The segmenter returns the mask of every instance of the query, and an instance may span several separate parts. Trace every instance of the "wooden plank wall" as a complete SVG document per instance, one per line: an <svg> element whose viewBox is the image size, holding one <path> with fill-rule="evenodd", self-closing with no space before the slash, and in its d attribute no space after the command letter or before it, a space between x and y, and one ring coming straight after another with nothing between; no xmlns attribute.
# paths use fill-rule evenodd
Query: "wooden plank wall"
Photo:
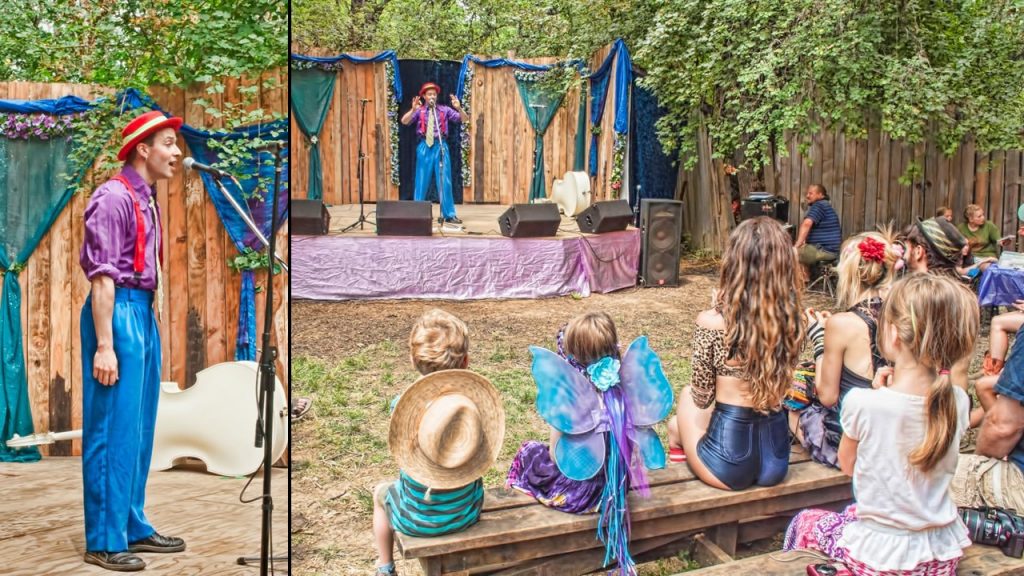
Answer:
<svg viewBox="0 0 1024 576"><path fill-rule="evenodd" d="M979 204L1004 235L1015 233L1018 226L1015 210L1024 200L1022 154L1020 150L977 153L973 139L967 137L952 156L946 156L936 145L934 139L915 145L893 140L879 129L871 129L865 139L848 137L837 131L824 130L814 135L805 153L801 155L797 140L789 138L780 145L788 150L788 157L776 150L771 164L764 168L764 185L768 192L790 199L789 222L797 226L805 210L800 205L808 185L819 182L826 187L842 225L844 238L892 221L899 230L919 217L932 217L939 206L953 208L955 223L963 222L963 208L970 203ZM680 168L681 198L686 204L685 228L693 247L718 253L723 249L731 227L728 217L717 218L719 205L729 205L730 183L725 174L725 164L742 165L742 157L706 162L704 154L698 154L698 167L690 171ZM746 197L752 190L752 177L742 168L738 174L740 197ZM913 183L901 184L899 179L913 163L922 171ZM697 150L711 152L712 144L702 134ZM706 175L704 166L711 166Z"/></svg>
<svg viewBox="0 0 1024 576"><path fill-rule="evenodd" d="M175 381L182 387L193 385L196 372L212 364L233 360L238 316L240 276L225 267L227 258L237 253L197 175L184 175L180 170L172 180L157 184L157 196L163 212L166 288L164 314L160 320L163 354L162 380ZM19 278L22 289L22 318L27 376L35 430L64 431L82 427L81 353L79 331L80 311L90 288L77 260L83 239L83 214L89 198L84 194L76 194L37 247ZM150 92L161 107L196 127L218 127L217 121L192 102L201 95L209 99L202 85L183 89L152 88ZM113 91L88 85L0 82L0 99L42 99L73 95L88 99ZM288 292L287 275L275 278L275 338L279 345L278 379L288 383ZM281 89L262 90L255 106L287 114L285 70L265 74L279 78ZM81 455L80 440L43 447L44 455ZM224 94L214 100L240 101L236 93L239 86L255 84L255 80L228 80ZM257 338L262 334L264 293L257 295ZM288 241L286 225L278 236L278 253L287 259ZM185 156L190 154L182 138L177 141ZM265 276L257 275L257 285L264 284Z"/></svg>
<svg viewBox="0 0 1024 576"><path fill-rule="evenodd" d="M324 184L324 202L328 204L357 203L356 160L358 156L359 102L363 97L372 100L366 107L366 124L368 134L364 136L367 176L364 194L367 201L398 199L398 187L390 183L390 158L389 127L386 113L387 83L384 63L355 64L347 62L339 73L334 95L321 135L321 148ZM490 69L471 64L474 68L471 108L472 112L470 157L473 179L463 192L464 203L527 203L532 175L534 146L534 135L518 92L512 67ZM545 178L547 190L551 194L553 180L573 167L580 90L574 89L568 93L545 134ZM602 119L602 133L599 139L599 172L593 183L595 201L612 198L607 184L611 176L612 132L615 110L613 98L615 82L613 77L609 82L607 106ZM292 173L295 197L308 197L308 145L293 118L291 136L293 155ZM596 52L589 63L595 70L610 50L610 46ZM523 60L538 65L556 62L556 57ZM408 95L400 105L399 116L408 110L409 99ZM357 56L373 56L368 52L357 52Z"/></svg>
<svg viewBox="0 0 1024 576"><path fill-rule="evenodd" d="M387 77L384 63L369 63L357 64L345 61L342 70L338 72L334 93L320 136L321 159L323 175L323 199L326 204L358 203L357 163L359 147L359 118L362 98L371 100L365 105L365 132L363 136L363 147L367 157L365 164L364 196L367 202L374 202L378 199L398 199L398 187L390 182L390 135L387 114ZM292 180L295 197L307 198L309 145L293 117L291 121ZM377 54L373 52L353 52L355 56L369 57ZM409 106L407 98L399 106Z"/></svg>

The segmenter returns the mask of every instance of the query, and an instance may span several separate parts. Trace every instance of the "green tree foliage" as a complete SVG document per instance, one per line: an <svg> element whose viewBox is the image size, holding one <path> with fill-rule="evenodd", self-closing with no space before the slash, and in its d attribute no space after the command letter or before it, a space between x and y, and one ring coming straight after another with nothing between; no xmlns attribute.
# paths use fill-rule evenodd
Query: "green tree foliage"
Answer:
<svg viewBox="0 0 1024 576"><path fill-rule="evenodd" d="M132 86L141 88L152 85L185 86L204 77L236 77L285 65L287 61L288 1L278 0L0 0L0 79L43 82L93 83L120 88Z"/></svg>
<svg viewBox="0 0 1024 576"><path fill-rule="evenodd" d="M1024 124L1024 14L1020 1L1004 0L926 1L777 0L754 2L739 0L659 0L651 28L635 43L637 63L650 73L643 81L671 113L658 124L661 140L693 163L695 118L702 117L720 155L742 150L753 169L767 160L768 145L791 133L804 146L809 135L824 126L839 127L854 136L864 136L869 126L879 126L894 138L919 143L933 128L944 151L953 152L967 133L974 134L979 151L1021 147Z"/></svg>
<svg viewBox="0 0 1024 576"><path fill-rule="evenodd" d="M511 51L519 58L546 57L588 58L594 50L620 37L636 38L649 23L655 11L652 1L624 0L616 2L603 0L294 0L293 5L293 44L296 51L304 53L319 49L329 54L363 50L369 51L394 49L400 58L441 59L461 60L465 54L504 55Z"/></svg>

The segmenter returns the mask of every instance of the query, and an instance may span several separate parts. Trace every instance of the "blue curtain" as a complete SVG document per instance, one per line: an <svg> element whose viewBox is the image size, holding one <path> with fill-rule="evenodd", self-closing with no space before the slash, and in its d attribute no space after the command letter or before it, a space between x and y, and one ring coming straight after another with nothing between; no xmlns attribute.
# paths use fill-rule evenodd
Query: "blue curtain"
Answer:
<svg viewBox="0 0 1024 576"><path fill-rule="evenodd" d="M396 97L400 103L402 100L402 84L401 80L398 76L399 63L395 52L391 50L387 50L379 53L371 57L360 57L347 54L341 54L337 56L329 57L316 57L291 53L290 56L291 60L301 62L310 62L320 64L334 64L343 61L349 61L355 63L366 63L391 61L393 68L396 72L393 85Z"/></svg>
<svg viewBox="0 0 1024 576"><path fill-rule="evenodd" d="M616 114L614 122L614 131L620 134L628 133L629 97L632 85L632 65L630 56L624 42L620 39L615 41L611 50L601 66L590 76L591 84L591 122L593 126L599 126L604 112L608 83L613 63L615 63L616 90L614 95ZM597 134L592 134L590 154L590 176L596 176L598 159L597 150Z"/></svg>
<svg viewBox="0 0 1024 576"><path fill-rule="evenodd" d="M26 436L34 432L27 387L21 319L21 288L18 275L40 241L69 200L82 173L72 174L73 180L67 180L71 170L66 159L71 145L66 135L48 139L8 139L0 136L0 273L4 276L0 304L0 414L0 462L31 462L41 458L37 448L10 449L5 445L15 434ZM0 101L0 112L25 111L54 114L58 101L28 105L21 102ZM62 106L61 111L74 109Z"/></svg>
<svg viewBox="0 0 1024 576"><path fill-rule="evenodd" d="M234 182L223 181L225 187L239 205L248 208L254 222L264 236L269 240L272 214L268 195L270 190L261 190L259 194L253 194L260 183L272 187L274 182L273 154L268 151L258 151L249 158L238 177L241 189ZM213 133L194 129L182 130L182 134L194 157L201 163L214 165L218 160L217 151L210 148L210 140L230 140L258 137L276 139L288 130L286 121L279 121L250 127L229 133ZM200 173L205 188L230 238L240 252L246 248L259 252L265 249L257 237L252 232L223 195L211 176L205 173ZM235 360L256 360L255 285L253 271L242 271L239 317L236 344ZM282 150L282 188L275 193L279 224L287 218L289 202L288 177L288 150L285 146Z"/></svg>

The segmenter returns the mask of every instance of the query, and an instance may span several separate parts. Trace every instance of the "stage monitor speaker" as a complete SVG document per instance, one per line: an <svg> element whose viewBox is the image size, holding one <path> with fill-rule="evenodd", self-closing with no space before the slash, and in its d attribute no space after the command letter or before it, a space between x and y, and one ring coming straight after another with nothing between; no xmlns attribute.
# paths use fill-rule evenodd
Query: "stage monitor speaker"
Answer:
<svg viewBox="0 0 1024 576"><path fill-rule="evenodd" d="M430 202L424 201L377 201L376 206L377 235L424 236L432 236L432 206Z"/></svg>
<svg viewBox="0 0 1024 576"><path fill-rule="evenodd" d="M576 219L580 231L586 233L602 233L625 230L632 220L634 216L631 208L626 200L597 202L579 214Z"/></svg>
<svg viewBox="0 0 1024 576"><path fill-rule="evenodd" d="M503 236L516 238L523 237L540 237L555 236L561 221L558 205L551 203L540 203L538 204L515 204L504 212L498 219L499 228Z"/></svg>
<svg viewBox="0 0 1024 576"><path fill-rule="evenodd" d="M643 199L640 206L641 214L642 245L640 269L641 284L645 286L679 286L680 243L682 232L682 202L673 200Z"/></svg>
<svg viewBox="0 0 1024 576"><path fill-rule="evenodd" d="M289 224L291 233L297 235L323 235L328 233L330 221L330 214L321 200L295 199L290 201L289 212Z"/></svg>

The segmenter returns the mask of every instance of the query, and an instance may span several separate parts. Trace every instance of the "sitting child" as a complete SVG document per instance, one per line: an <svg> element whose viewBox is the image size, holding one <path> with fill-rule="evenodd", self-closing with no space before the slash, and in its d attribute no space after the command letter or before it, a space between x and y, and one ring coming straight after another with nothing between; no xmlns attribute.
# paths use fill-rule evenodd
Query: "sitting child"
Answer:
<svg viewBox="0 0 1024 576"><path fill-rule="evenodd" d="M857 388L870 388L875 371L887 364L877 349L877 321L883 298L890 286L901 260L892 235L887 229L880 232L866 232L848 239L841 249L838 270L837 303L839 308L847 311L830 316L807 309L808 323L807 338L813 344L815 360L809 404L804 409L790 411L790 418L796 435L814 460L838 468L837 452L842 431L839 420L839 407L848 391Z"/></svg>
<svg viewBox="0 0 1024 576"><path fill-rule="evenodd" d="M745 220L733 231L723 256L715 306L698 314L692 345L692 384L681 392L676 418L669 422L670 447L682 446L693 474L709 485L725 490L741 490L753 485L770 486L780 483L787 475L791 443L786 414L780 405L791 381L803 341L803 319L800 306L801 277L790 238L776 219L761 217Z"/></svg>
<svg viewBox="0 0 1024 576"><path fill-rule="evenodd" d="M435 309L424 314L413 327L410 339L412 363L423 376L409 387L393 404L388 444L401 472L395 482L378 485L374 491L373 529L378 551L376 575L392 576L396 574L393 562L394 530L416 537L438 536L464 530L478 521L483 500L482 476L497 458L504 432L504 413L498 391L483 377L463 369L468 366L468 336L465 324L454 315Z"/></svg>
<svg viewBox="0 0 1024 576"><path fill-rule="evenodd" d="M970 400L966 393L952 382L949 368L972 352L979 328L979 313L975 297L954 279L916 273L895 283L883 306L878 329L880 350L895 366L878 370L871 389L853 389L846 395L841 412L843 431L838 454L841 470L854 478L856 502L841 513L810 509L802 511L791 521L783 549L810 548L822 551L857 574L928 575L953 575L969 539L949 490L956 470L960 437L967 427Z"/></svg>
<svg viewBox="0 0 1024 576"><path fill-rule="evenodd" d="M534 497L543 504L561 511L580 514L599 512L598 536L606 545L605 563L616 559L622 574L632 573L634 564L628 550L629 534L627 491L631 489L647 496L647 484L642 466L653 469L665 466L665 456L660 440L650 427L668 416L672 405L672 389L664 375L658 358L649 348L645 337L636 338L624 355L620 355L615 326L610 316L602 312L590 312L572 319L557 335L557 355L542 348L530 347L533 357L532 371L538 388L537 407L540 414L552 427L550 445L534 441L525 441L513 459L506 485Z"/></svg>

